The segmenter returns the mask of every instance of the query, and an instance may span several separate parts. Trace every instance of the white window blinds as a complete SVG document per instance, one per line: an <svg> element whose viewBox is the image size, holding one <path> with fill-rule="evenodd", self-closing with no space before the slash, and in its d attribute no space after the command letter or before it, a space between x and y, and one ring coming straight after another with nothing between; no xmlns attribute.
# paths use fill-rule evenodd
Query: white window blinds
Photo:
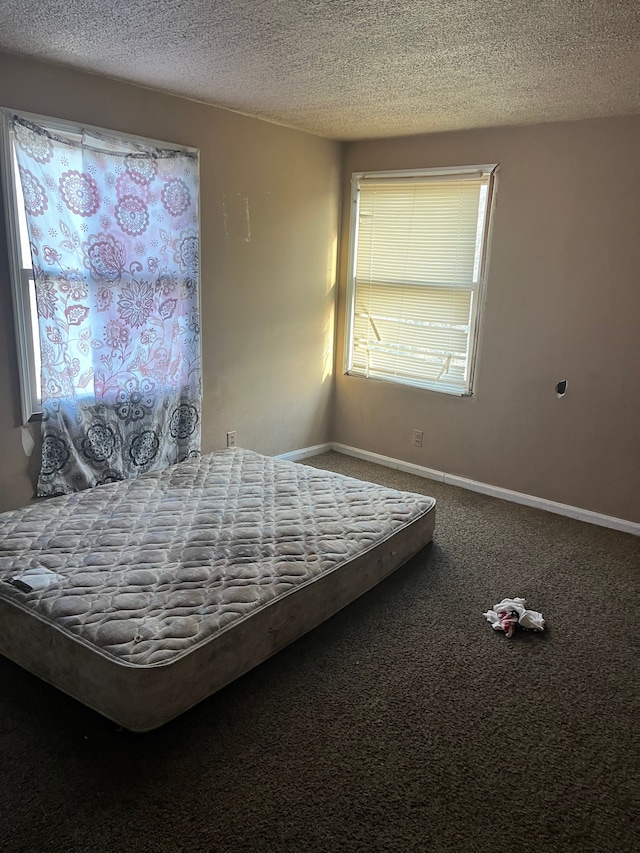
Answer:
<svg viewBox="0 0 640 853"><path fill-rule="evenodd" d="M352 272L347 373L408 383L456 394L470 393L475 325L483 266L487 213L494 167L480 167L475 171L400 176L355 176L354 221L352 225Z"/></svg>

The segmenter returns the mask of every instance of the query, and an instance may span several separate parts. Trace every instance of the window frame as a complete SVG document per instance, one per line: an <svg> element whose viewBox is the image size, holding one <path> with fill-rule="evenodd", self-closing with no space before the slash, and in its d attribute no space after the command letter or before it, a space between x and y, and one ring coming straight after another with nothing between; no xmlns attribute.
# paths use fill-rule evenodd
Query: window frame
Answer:
<svg viewBox="0 0 640 853"><path fill-rule="evenodd" d="M184 151L196 155L200 167L199 149L181 144L168 142L83 123L0 107L0 169L2 179L9 265L20 388L22 424L41 420L41 400L37 392L38 384L37 374L40 366L35 354L34 334L37 329L37 316L32 309L31 286L33 279L33 269L23 267L18 194L16 190L17 178L12 118L16 116L44 127L55 134L81 136L83 131L115 137L134 144ZM201 223L201 194L198 192L198 219ZM201 287L198 287L198 312L201 317Z"/></svg>
<svg viewBox="0 0 640 853"><path fill-rule="evenodd" d="M470 397L474 395L480 328L485 299L496 192L498 179L499 163L488 164L401 170L368 171L352 172L351 185L347 288L346 297L343 375L373 381L385 382L460 397ZM407 377L393 377L369 376L363 371L353 367L353 344L356 292L357 245L358 238L360 182L367 179L403 179L419 181L447 177L454 179L475 176L480 173L488 177L485 219L483 224L477 281L470 285L469 290L473 293L467 356L468 379L465 390L438 387L428 380L422 381Z"/></svg>

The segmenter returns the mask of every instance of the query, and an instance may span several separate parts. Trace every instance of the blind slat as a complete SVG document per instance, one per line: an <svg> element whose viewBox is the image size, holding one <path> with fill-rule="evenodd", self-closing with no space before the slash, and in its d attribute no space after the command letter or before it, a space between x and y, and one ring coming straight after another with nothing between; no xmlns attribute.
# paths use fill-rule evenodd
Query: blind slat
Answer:
<svg viewBox="0 0 640 853"><path fill-rule="evenodd" d="M473 294L472 290L374 285L357 285L354 310L352 368L371 376L401 376L445 381L464 386Z"/></svg>
<svg viewBox="0 0 640 853"><path fill-rule="evenodd" d="M430 181L423 184L395 182L378 183L370 180L361 181L359 196L359 220L356 273L357 280L371 280L389 277L393 269L395 277L409 282L433 278L443 281L473 280L480 190L486 179L472 179L463 181Z"/></svg>

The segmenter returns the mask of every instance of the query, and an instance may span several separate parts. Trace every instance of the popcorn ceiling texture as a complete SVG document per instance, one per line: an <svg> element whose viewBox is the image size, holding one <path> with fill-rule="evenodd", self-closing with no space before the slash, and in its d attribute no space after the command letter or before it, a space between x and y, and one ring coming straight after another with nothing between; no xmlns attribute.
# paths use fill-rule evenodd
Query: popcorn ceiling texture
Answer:
<svg viewBox="0 0 640 853"><path fill-rule="evenodd" d="M121 0L68 0L63 4L43 4L38 0L4 0L0 12L0 49L82 69L213 104L331 138L348 140L493 126L640 113L640 4L635 0L483 0L232 0L142 0L132 3Z"/></svg>

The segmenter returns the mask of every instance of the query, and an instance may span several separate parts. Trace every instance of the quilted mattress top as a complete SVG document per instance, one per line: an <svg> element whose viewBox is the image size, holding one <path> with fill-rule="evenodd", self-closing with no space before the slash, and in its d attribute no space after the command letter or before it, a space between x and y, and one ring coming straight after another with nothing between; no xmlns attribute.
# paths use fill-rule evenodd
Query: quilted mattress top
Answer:
<svg viewBox="0 0 640 853"><path fill-rule="evenodd" d="M431 510L435 502L432 498L394 490L233 447L127 481L105 485L0 514L0 596L123 663L143 666L166 663L243 617L380 542Z"/></svg>

